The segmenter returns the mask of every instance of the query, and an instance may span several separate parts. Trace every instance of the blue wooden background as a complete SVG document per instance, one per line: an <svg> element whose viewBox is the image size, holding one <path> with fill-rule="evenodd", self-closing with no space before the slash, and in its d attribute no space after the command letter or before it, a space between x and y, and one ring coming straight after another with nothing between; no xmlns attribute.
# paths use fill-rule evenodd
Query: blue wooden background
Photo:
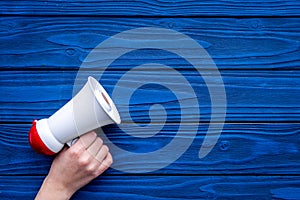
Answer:
<svg viewBox="0 0 300 200"><path fill-rule="evenodd" d="M148 26L155 26L173 29L189 36L204 46L216 63L222 75L227 95L227 111L226 122L221 136L213 150L208 156L200 160L197 156L210 116L209 101L205 100L201 101L201 124L194 142L181 158L163 169L145 174L128 174L111 169L75 194L74 199L252 199L300 199L300 78L300 0L278 0L258 1L252 0L204 1L178 0L173 1L141 0L137 1L71 0L32 1L28 0L0 1L0 83L0 156L0 199L33 199L50 166L52 158L36 154L30 148L27 141L27 135L33 119L47 117L60 107L72 97L72 89L77 71L82 61L93 48L102 41L115 34L129 29ZM154 51L144 54L130 54L120 59L116 68L108 73L102 84L111 93L119 74L137 65L150 62L156 62L166 64L180 71L189 81L199 96L206 91L205 86L188 65L172 55ZM181 116L177 109L169 109L168 125L154 143L148 140L141 142L130 140L120 132L116 125L106 128L113 140L125 147L134 145L139 152L150 147L160 148L172 139ZM149 102L140 96L133 99L131 114L136 123L143 125L149 123ZM152 103L159 103L167 108L172 106L162 94L159 87L152 90ZM196 113L191 104L188 116L183 116L192 120ZM158 126L161 120L159 115L154 115L152 119ZM189 138L189 123L184 128ZM156 164L150 162L145 164L148 168ZM125 117L123 120L125 124L130 120Z"/></svg>

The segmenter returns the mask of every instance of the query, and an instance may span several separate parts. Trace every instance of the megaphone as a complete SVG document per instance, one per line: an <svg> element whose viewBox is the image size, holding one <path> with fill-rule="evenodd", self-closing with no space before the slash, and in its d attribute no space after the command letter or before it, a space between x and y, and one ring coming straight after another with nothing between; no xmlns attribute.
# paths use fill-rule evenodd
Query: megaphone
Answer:
<svg viewBox="0 0 300 200"><path fill-rule="evenodd" d="M120 124L121 121L119 113L114 103L105 90L96 79L90 76L86 83L80 91L68 102L51 116L48 118L33 121L33 123L29 133L29 142L31 146L36 152L48 155L53 155L59 152L63 147L67 143L90 131L103 126L114 123Z"/></svg>

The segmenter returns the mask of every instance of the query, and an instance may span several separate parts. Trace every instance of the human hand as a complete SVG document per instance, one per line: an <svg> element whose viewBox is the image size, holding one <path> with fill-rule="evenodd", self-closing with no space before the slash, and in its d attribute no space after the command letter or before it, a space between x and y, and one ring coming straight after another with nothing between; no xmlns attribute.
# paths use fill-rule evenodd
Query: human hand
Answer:
<svg viewBox="0 0 300 200"><path fill-rule="evenodd" d="M91 132L82 136L78 139L74 145L69 148L65 147L57 156L53 161L49 173L44 181L42 186L39 192L36 197L36 200L43 199L43 200L50 199L68 199L79 189L104 172L113 163L112 157L107 146L103 145L103 141L99 138L95 132Z"/></svg>

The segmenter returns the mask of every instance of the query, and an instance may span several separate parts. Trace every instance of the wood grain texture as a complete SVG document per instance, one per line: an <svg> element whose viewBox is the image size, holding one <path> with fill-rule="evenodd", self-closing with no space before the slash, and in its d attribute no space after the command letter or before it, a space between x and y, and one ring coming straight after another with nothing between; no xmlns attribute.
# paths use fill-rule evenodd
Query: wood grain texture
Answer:
<svg viewBox="0 0 300 200"><path fill-rule="evenodd" d="M154 176L102 176L97 179L76 193L72 199L146 199L148 200L159 199L244 199L248 200L257 199L271 199L296 200L300 198L300 187L299 189L300 180L298 176L264 176L260 177L252 176L209 176L205 177L197 176L172 176L168 177ZM40 176L0 176L0 183L1 199L5 200L10 199L23 199L21 200L33 199L44 177Z"/></svg>
<svg viewBox="0 0 300 200"><path fill-rule="evenodd" d="M176 97L164 88L154 84L138 89L130 101L130 116L124 113L128 105L122 98L115 99L124 123L121 127L126 127L126 133L114 125L106 126L104 130L108 138L121 148L131 152L142 153L155 151L169 144L174 138L179 126L179 122L183 119L181 126L184 134L179 137L183 144L194 137L194 123L200 120L201 124L191 145L180 158L163 169L146 174L134 175L111 169L78 192L73 199L273 199L300 200L300 136L299 74L300 59L300 2L296 0L241 1L237 0L196 1L188 0L169 1L165 0L114 1L92 0L88 1L76 0L41 0L37 1L25 0L0 1L0 175L0 199L33 199L37 191L49 169L52 158L36 154L30 147L27 140L31 119L48 117L72 97L73 84L78 69L90 51L101 42L116 34L129 29L141 27L161 27L178 31L192 38L205 48L214 60L221 72L227 93L227 110L226 123L218 142L209 155L202 159L198 159L198 153L207 131L211 113L211 103L205 82L187 61L174 54L160 50L146 49L128 53L114 62L100 81L111 94L115 87L126 93L132 89L130 83L139 82L154 76L164 79L160 83L165 83L177 77L160 68L145 69L142 73L132 74L130 82L114 87L123 74L136 66L147 63L158 63L167 65L181 73L194 89L199 105L192 104L193 95L178 100L191 103L182 108L189 114L182 117ZM156 160L135 160L112 151L115 167L137 171L141 168L156 169L158 164L168 161L161 156ZM127 133L143 136L152 134L152 129L141 131L136 129L130 118L141 126L164 127L152 138L136 138ZM219 84L210 70L209 66L205 66L204 74L208 75L210 84L214 87ZM154 103L164 106L168 115L167 124L163 123L160 107L151 107ZM196 108L200 108L202 118L196 119ZM190 53L191 60L199 57ZM173 86L180 87L179 83L173 82ZM168 151L169 155L176 153L176 151Z"/></svg>
<svg viewBox="0 0 300 200"><path fill-rule="evenodd" d="M219 69L299 69L300 63L299 59L300 55L299 47L300 43L300 18L294 18L247 18L243 19L225 18L114 18L103 18L81 17L76 18L58 17L2 17L0 21L0 69L27 69L31 68L46 69L78 69L90 51L106 39L122 31L142 27L160 27L175 30L187 35L203 46L213 59ZM177 55L160 50L135 51L120 57L110 67L115 67L127 69L146 63L156 63L165 64L173 68L182 69L191 69L191 65ZM199 55L191 54L189 58L199 58ZM114 48L108 51L116 51Z"/></svg>
<svg viewBox="0 0 300 200"><path fill-rule="evenodd" d="M139 15L146 16L195 16L199 15L204 16L295 16L299 15L300 6L299 1L293 0L280 1L280 0L257 1L245 0L247 1L235 0L229 0L225 1L219 0L214 1L204 0L200 1L184 0L175 0L177 1L166 0L162 1L158 0L146 0L132 1L122 0L116 1L92 0L88 1L78 0L54 0L48 1L44 0L38 1L7 0L5 1L1 1L0 6L1 14L42 15L83 15L130 16L135 16Z"/></svg>
<svg viewBox="0 0 300 200"><path fill-rule="evenodd" d="M221 174L288 174L300 174L299 153L300 149L299 134L300 124L226 124L216 145L207 157L200 159L198 157L198 153L207 131L208 124L201 124L194 140L186 152L182 154L178 160L166 167L158 171L154 171L160 163L169 162L163 157L156 160L133 160L122 153L116 154L116 151L111 151L114 158L114 169L108 170L108 174L122 174L125 172L114 170L117 169L136 171L140 170L140 168L152 170L151 174ZM36 154L29 146L27 137L30 125L24 125L9 124L0 126L0 154L1 158L0 165L0 175L7 175L25 174L29 175L42 174L47 174L52 160L52 158ZM115 126L106 127L104 131L111 142L105 142L110 146L112 142L120 148L132 152L141 153L152 152L162 148L173 140L178 131L178 125L172 124L166 124L154 137L142 138L134 137L127 134L141 135L151 135L151 131L136 132L137 130L128 124L126 133ZM182 136L176 136L183 143L194 137L193 125L182 125ZM167 152L167 155L175 154L176 150Z"/></svg>
<svg viewBox="0 0 300 200"><path fill-rule="evenodd" d="M192 71L178 70L183 77L185 77L195 92L195 95L187 93L182 89L180 99L177 98L172 91L161 88L159 85L163 85L169 82L175 87L180 88L180 83L174 82L175 76L172 72L160 70L145 69L144 71L133 73L129 82L116 83L126 71L109 71L105 73L100 81L110 94L117 89L121 90L125 94L133 89L136 93L132 94L129 106L125 100L124 95L116 96L114 100L120 112L123 123L130 123L134 122L149 123L151 118L153 123L163 123L165 118L162 114L163 108L159 107L151 107L151 105L158 104L162 105L166 111L167 123L174 123L181 122L186 123L197 122L197 104L188 103L197 98L200 108L200 122L208 122L211 118L211 105L210 96L207 90L207 85L213 87L219 83L214 82L215 76L208 71L204 72L209 78L209 84L205 83L197 71ZM299 103L300 93L298 85L300 84L299 71L257 71L227 70L221 72L226 91L227 105L227 110L226 121L229 122L286 122L290 121L299 122L300 116L300 107ZM33 119L39 119L48 117L65 104L68 100L72 98L72 91L78 87L73 84L78 71L1 71L0 87L1 91L0 100L0 120L2 123L9 122L24 122L31 123ZM155 77L160 77L162 81L157 82L158 85L151 85L147 88L142 88L136 89L131 83L148 79L156 80ZM88 71L80 73L85 76L98 74L98 71ZM184 103L182 107L177 100ZM87 79L78 79L84 82ZM125 111L129 109L129 114Z"/></svg>

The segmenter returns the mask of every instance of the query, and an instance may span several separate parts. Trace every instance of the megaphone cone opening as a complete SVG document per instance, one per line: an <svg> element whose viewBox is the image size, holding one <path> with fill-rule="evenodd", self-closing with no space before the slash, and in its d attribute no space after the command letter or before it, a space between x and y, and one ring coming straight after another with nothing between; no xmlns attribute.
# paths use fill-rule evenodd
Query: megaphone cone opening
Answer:
<svg viewBox="0 0 300 200"><path fill-rule="evenodd" d="M108 101L108 100L103 92L101 92L101 94L107 104L109 105L110 109L111 109L110 105Z"/></svg>
<svg viewBox="0 0 300 200"><path fill-rule="evenodd" d="M90 76L89 75L88 80L89 84L94 94L97 101L110 118L115 122L113 123L120 124L121 122L121 121L119 113L114 103L106 91L96 79Z"/></svg>

